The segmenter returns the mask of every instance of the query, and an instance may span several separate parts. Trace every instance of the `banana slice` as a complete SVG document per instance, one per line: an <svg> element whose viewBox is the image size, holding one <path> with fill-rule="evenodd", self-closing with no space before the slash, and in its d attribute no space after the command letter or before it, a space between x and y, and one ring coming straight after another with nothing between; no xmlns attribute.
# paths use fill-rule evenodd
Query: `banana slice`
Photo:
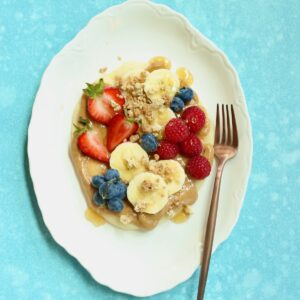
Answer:
<svg viewBox="0 0 300 300"><path fill-rule="evenodd" d="M117 169L119 171L121 179L126 182L128 182L135 176L140 173L145 171L149 161L148 155L140 145L136 143L127 142L125 143L119 144L111 154L110 160L110 164L111 168Z"/></svg>
<svg viewBox="0 0 300 300"><path fill-rule="evenodd" d="M155 111L154 112L153 116L154 122L163 127L167 126L166 125L171 119L176 117L175 113L169 108L164 107L160 109Z"/></svg>
<svg viewBox="0 0 300 300"><path fill-rule="evenodd" d="M176 117L173 111L169 108L165 107L161 107L160 109L152 111L152 116L151 120L148 119L143 116L141 116L142 125L143 127L142 128L144 132L159 132L163 130L166 125L169 121L171 119Z"/></svg>
<svg viewBox="0 0 300 300"><path fill-rule="evenodd" d="M154 173L163 177L167 185L167 187L169 195L173 194L179 191L182 187L185 181L186 177L185 171L179 162L175 160L161 160L159 161L150 161L149 166L149 170Z"/></svg>
<svg viewBox="0 0 300 300"><path fill-rule="evenodd" d="M168 200L168 192L167 185L162 177L158 175L148 172L144 172L134 177L132 180L131 180L127 189L127 197L133 206L136 212L142 212L150 214L155 214L159 212L167 204Z"/></svg>
<svg viewBox="0 0 300 300"><path fill-rule="evenodd" d="M170 102L179 88L180 84L178 77L173 73L169 70L165 69L159 69L150 73L145 82L144 89L149 99L151 99L152 103L158 106L158 107Z"/></svg>
<svg viewBox="0 0 300 300"><path fill-rule="evenodd" d="M103 74L102 76L106 84L109 85L115 86L116 85L119 78L123 78L129 74L129 72L131 72L135 70L146 70L144 69L148 66L147 65L146 63L131 61L130 61L123 64L114 70L112 72Z"/></svg>

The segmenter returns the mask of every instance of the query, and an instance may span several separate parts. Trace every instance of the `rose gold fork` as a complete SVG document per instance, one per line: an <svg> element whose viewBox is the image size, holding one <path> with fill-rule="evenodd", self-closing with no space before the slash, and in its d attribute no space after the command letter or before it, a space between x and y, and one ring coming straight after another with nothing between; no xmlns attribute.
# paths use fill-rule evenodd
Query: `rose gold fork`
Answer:
<svg viewBox="0 0 300 300"><path fill-rule="evenodd" d="M236 155L238 148L238 135L233 105L231 105L231 118L229 112L228 105L222 104L222 127L221 124L219 110L219 104L217 104L214 150L214 154L217 162L217 171L214 184L210 207L206 228L201 270L199 281L198 294L197 300L203 300L209 267L213 243L217 214L219 195L222 174L225 163ZM226 107L226 113L224 112Z"/></svg>

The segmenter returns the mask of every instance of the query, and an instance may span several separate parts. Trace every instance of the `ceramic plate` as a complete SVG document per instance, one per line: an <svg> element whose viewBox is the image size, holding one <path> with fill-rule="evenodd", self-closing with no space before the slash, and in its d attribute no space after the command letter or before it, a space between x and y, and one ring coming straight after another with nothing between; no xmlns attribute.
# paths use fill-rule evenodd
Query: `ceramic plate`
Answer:
<svg viewBox="0 0 300 300"><path fill-rule="evenodd" d="M221 197L215 237L214 249L227 238L237 221L245 194L249 172L251 166L252 148L251 128L245 100L237 74L224 54L188 22L184 17L165 6L141 0L133 0L111 8L93 18L83 30L54 57L44 74L35 101L29 130L28 151L31 175L38 201L44 220L54 239L82 264L98 282L118 291L138 296L149 296L169 289L190 277L199 265L201 249L213 180L213 173L206 181L199 195L199 199L193 207L194 212L188 222L178 225L168 222L161 223L155 230L147 232L123 231L107 224L101 227L95 227L84 218L86 203L68 154L73 110L81 95L85 82L92 82L99 77L99 67L107 67L111 70L119 65L118 56L124 61L131 60L146 61L153 56L160 55L168 57L172 62L174 67L185 66L193 73L195 81L193 87L200 96L213 121L217 102L235 104L239 128L240 146L238 155L225 168L221 191Z"/></svg>

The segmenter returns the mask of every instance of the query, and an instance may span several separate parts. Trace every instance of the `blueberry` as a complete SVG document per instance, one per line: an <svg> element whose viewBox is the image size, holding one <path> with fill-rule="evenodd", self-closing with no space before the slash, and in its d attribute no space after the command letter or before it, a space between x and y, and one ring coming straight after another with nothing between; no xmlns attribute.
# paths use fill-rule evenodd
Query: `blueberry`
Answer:
<svg viewBox="0 0 300 300"><path fill-rule="evenodd" d="M176 113L182 111L183 107L184 107L184 103L182 99L178 97L175 96L172 101L170 105L170 108Z"/></svg>
<svg viewBox="0 0 300 300"><path fill-rule="evenodd" d="M127 190L127 187L123 182L119 181L113 185L113 188L109 196L110 199L117 197L123 199L125 198Z"/></svg>
<svg viewBox="0 0 300 300"><path fill-rule="evenodd" d="M99 188L100 185L105 181L103 176L99 175L94 176L92 177L92 181L91 182L93 187L98 188Z"/></svg>
<svg viewBox="0 0 300 300"><path fill-rule="evenodd" d="M182 99L182 100L185 104L189 101L192 100L193 96L193 94L194 94L192 89L188 88L184 87L186 88L182 88L177 92L176 96Z"/></svg>
<svg viewBox="0 0 300 300"><path fill-rule="evenodd" d="M118 170L114 169L109 169L106 173L104 177L105 180L108 181L112 181L117 182L120 178L120 176Z"/></svg>
<svg viewBox="0 0 300 300"><path fill-rule="evenodd" d="M106 202L105 201L104 198L100 195L98 191L96 191L93 195L93 201L97 206L102 205Z"/></svg>
<svg viewBox="0 0 300 300"><path fill-rule="evenodd" d="M123 210L124 206L124 204L122 200L118 198L113 198L111 199L107 202L107 206L109 210L116 212L119 212Z"/></svg>
<svg viewBox="0 0 300 300"><path fill-rule="evenodd" d="M100 195L105 199L111 199L117 197L122 199L125 197L126 193L127 187L123 182L120 181L115 183L109 182L107 182L100 186L99 191Z"/></svg>
<svg viewBox="0 0 300 300"><path fill-rule="evenodd" d="M107 193L110 183L106 182L103 182L105 183L100 184L98 191L101 196L105 199L109 198L107 197Z"/></svg>
<svg viewBox="0 0 300 300"><path fill-rule="evenodd" d="M145 151L149 153L154 152L157 150L158 144L157 139L153 134L147 133L148 134L144 134L141 138L140 143L142 147Z"/></svg>

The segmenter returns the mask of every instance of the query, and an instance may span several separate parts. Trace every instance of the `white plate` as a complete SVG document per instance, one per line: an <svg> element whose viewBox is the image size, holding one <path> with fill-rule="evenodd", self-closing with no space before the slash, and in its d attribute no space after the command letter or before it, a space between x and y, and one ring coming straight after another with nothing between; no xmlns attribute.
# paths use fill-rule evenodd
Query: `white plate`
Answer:
<svg viewBox="0 0 300 300"><path fill-rule="evenodd" d="M225 55L191 25L184 17L165 6L139 0L134 0L110 8L92 19L86 27L68 44L53 59L44 74L34 105L29 131L28 152L30 163L30 170L39 205L45 222L55 240L80 262L98 282L118 291L139 296L148 296L167 290L189 278L199 265L201 242L203 238L205 220L208 211L213 174L205 183L200 195L200 199L194 207L194 213L188 222L181 225L165 222L152 231L145 233L120 230L109 225L96 228L84 218L86 204L68 154L72 114L85 82L93 82L99 75L98 71L100 67L114 68L120 64L116 56L120 56L125 60L138 60L145 61L156 55L164 55L171 59L175 66L184 66L191 70L195 79L194 89L198 92L212 119L214 119L217 102L235 104L239 130L240 146L238 155L226 166L223 178L214 249L227 238L237 221L244 197L251 165L252 151L251 129L246 104L238 77Z"/></svg>

